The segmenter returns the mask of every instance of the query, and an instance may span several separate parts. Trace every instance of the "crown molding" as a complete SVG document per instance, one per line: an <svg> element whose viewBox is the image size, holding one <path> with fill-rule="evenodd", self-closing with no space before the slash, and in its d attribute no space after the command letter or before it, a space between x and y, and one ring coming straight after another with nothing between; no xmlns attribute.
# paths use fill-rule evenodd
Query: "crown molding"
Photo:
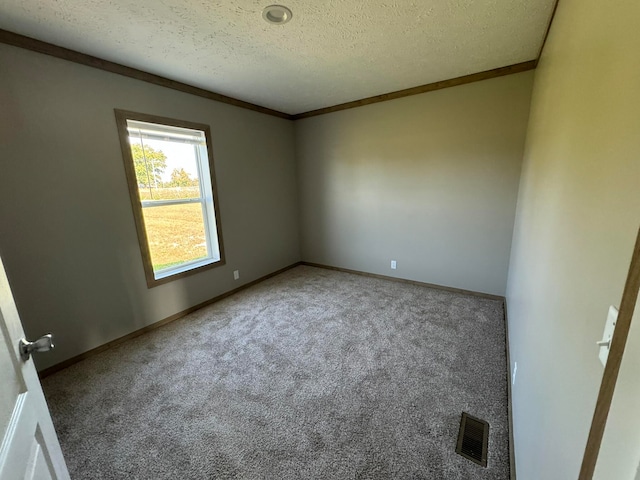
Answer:
<svg viewBox="0 0 640 480"><path fill-rule="evenodd" d="M214 92L123 65L35 39L8 31L0 29L0 43L6 44L48 55L91 67L132 78L205 98L285 119L291 119L291 115Z"/></svg>
<svg viewBox="0 0 640 480"><path fill-rule="evenodd" d="M378 95L315 110L292 115L231 97L164 77L59 46L5 30L0 29L0 43L6 44L59 58L76 63L132 78L197 96L284 119L297 120L405 97L466 84L535 69L538 63L537 59L463 76ZM555 7L545 37L545 42L549 31L555 12Z"/></svg>
<svg viewBox="0 0 640 480"><path fill-rule="evenodd" d="M292 116L293 120L297 120L363 106L387 101L442 89L466 84L498 77L522 72L535 69L537 65L537 60L531 60L529 61L494 69L450 79L392 92L370 97L337 105L294 115Z"/></svg>

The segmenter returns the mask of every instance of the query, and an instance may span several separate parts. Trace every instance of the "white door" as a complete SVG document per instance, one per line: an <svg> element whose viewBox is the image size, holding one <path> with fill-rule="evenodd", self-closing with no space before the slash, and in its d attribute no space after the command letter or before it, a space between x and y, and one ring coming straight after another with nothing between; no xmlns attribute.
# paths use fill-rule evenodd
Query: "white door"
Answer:
<svg viewBox="0 0 640 480"><path fill-rule="evenodd" d="M0 437L3 441L0 445L0 480L43 479L69 479L69 475L32 359L22 360L18 345L24 334L3 265L0 258Z"/></svg>

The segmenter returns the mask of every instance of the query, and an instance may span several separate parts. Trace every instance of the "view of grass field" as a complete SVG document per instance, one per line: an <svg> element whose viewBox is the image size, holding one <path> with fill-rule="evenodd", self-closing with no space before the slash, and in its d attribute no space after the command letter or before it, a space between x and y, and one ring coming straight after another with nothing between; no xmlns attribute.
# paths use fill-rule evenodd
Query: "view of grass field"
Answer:
<svg viewBox="0 0 640 480"><path fill-rule="evenodd" d="M156 200L184 199L186 198L198 198L200 194L199 186L180 187L138 187L138 189L141 201Z"/></svg>
<svg viewBox="0 0 640 480"><path fill-rule="evenodd" d="M148 239L152 263L155 271L174 265L200 259L207 256L207 251L201 203L190 203L192 204L169 205L143 208L143 216ZM176 197L174 192L167 191L175 189L153 189L153 199L185 198L184 191L180 196ZM196 191L198 187L193 187ZM158 190L168 190L162 192ZM140 192L142 197L142 188Z"/></svg>
<svg viewBox="0 0 640 480"><path fill-rule="evenodd" d="M140 200L146 202L199 198L201 195L196 165L195 151L193 146L170 141L148 140L143 143L140 139L134 139L131 143L131 149ZM152 206L148 204L143 206L142 211L153 268L155 272L173 266L198 260L207 257L207 244L201 203L185 204ZM169 174L165 173L170 163L174 169Z"/></svg>

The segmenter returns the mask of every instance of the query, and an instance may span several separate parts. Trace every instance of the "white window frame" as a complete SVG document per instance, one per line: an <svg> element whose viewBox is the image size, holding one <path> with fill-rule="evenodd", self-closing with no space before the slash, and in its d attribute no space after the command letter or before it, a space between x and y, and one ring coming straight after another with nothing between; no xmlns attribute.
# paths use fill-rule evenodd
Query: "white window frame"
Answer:
<svg viewBox="0 0 640 480"><path fill-rule="evenodd" d="M211 268L225 264L219 208L218 207L210 129L208 125L200 124L116 109L115 111L125 169L142 257L146 280L149 288ZM193 144L198 168L200 196L196 198L191 198L164 200L141 200L131 149L130 137L137 137L142 139L155 137ZM143 209L163 206L187 204L199 203L202 209L205 235L207 246L207 257L205 258L154 271L144 220ZM204 133L205 143L190 134L188 130L195 130Z"/></svg>

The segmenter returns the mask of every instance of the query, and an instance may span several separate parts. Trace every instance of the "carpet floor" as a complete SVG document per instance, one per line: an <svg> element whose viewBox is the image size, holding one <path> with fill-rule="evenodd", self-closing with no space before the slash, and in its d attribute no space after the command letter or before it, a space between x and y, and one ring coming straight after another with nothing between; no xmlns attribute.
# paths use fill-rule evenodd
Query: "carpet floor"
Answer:
<svg viewBox="0 0 640 480"><path fill-rule="evenodd" d="M304 266L299 266L165 326L103 352L44 379L43 384L72 479L331 479L452 479L507 480L509 476L508 431L504 316L502 301L438 290L416 285ZM462 410L490 422L488 467L483 468L454 453Z"/></svg>

